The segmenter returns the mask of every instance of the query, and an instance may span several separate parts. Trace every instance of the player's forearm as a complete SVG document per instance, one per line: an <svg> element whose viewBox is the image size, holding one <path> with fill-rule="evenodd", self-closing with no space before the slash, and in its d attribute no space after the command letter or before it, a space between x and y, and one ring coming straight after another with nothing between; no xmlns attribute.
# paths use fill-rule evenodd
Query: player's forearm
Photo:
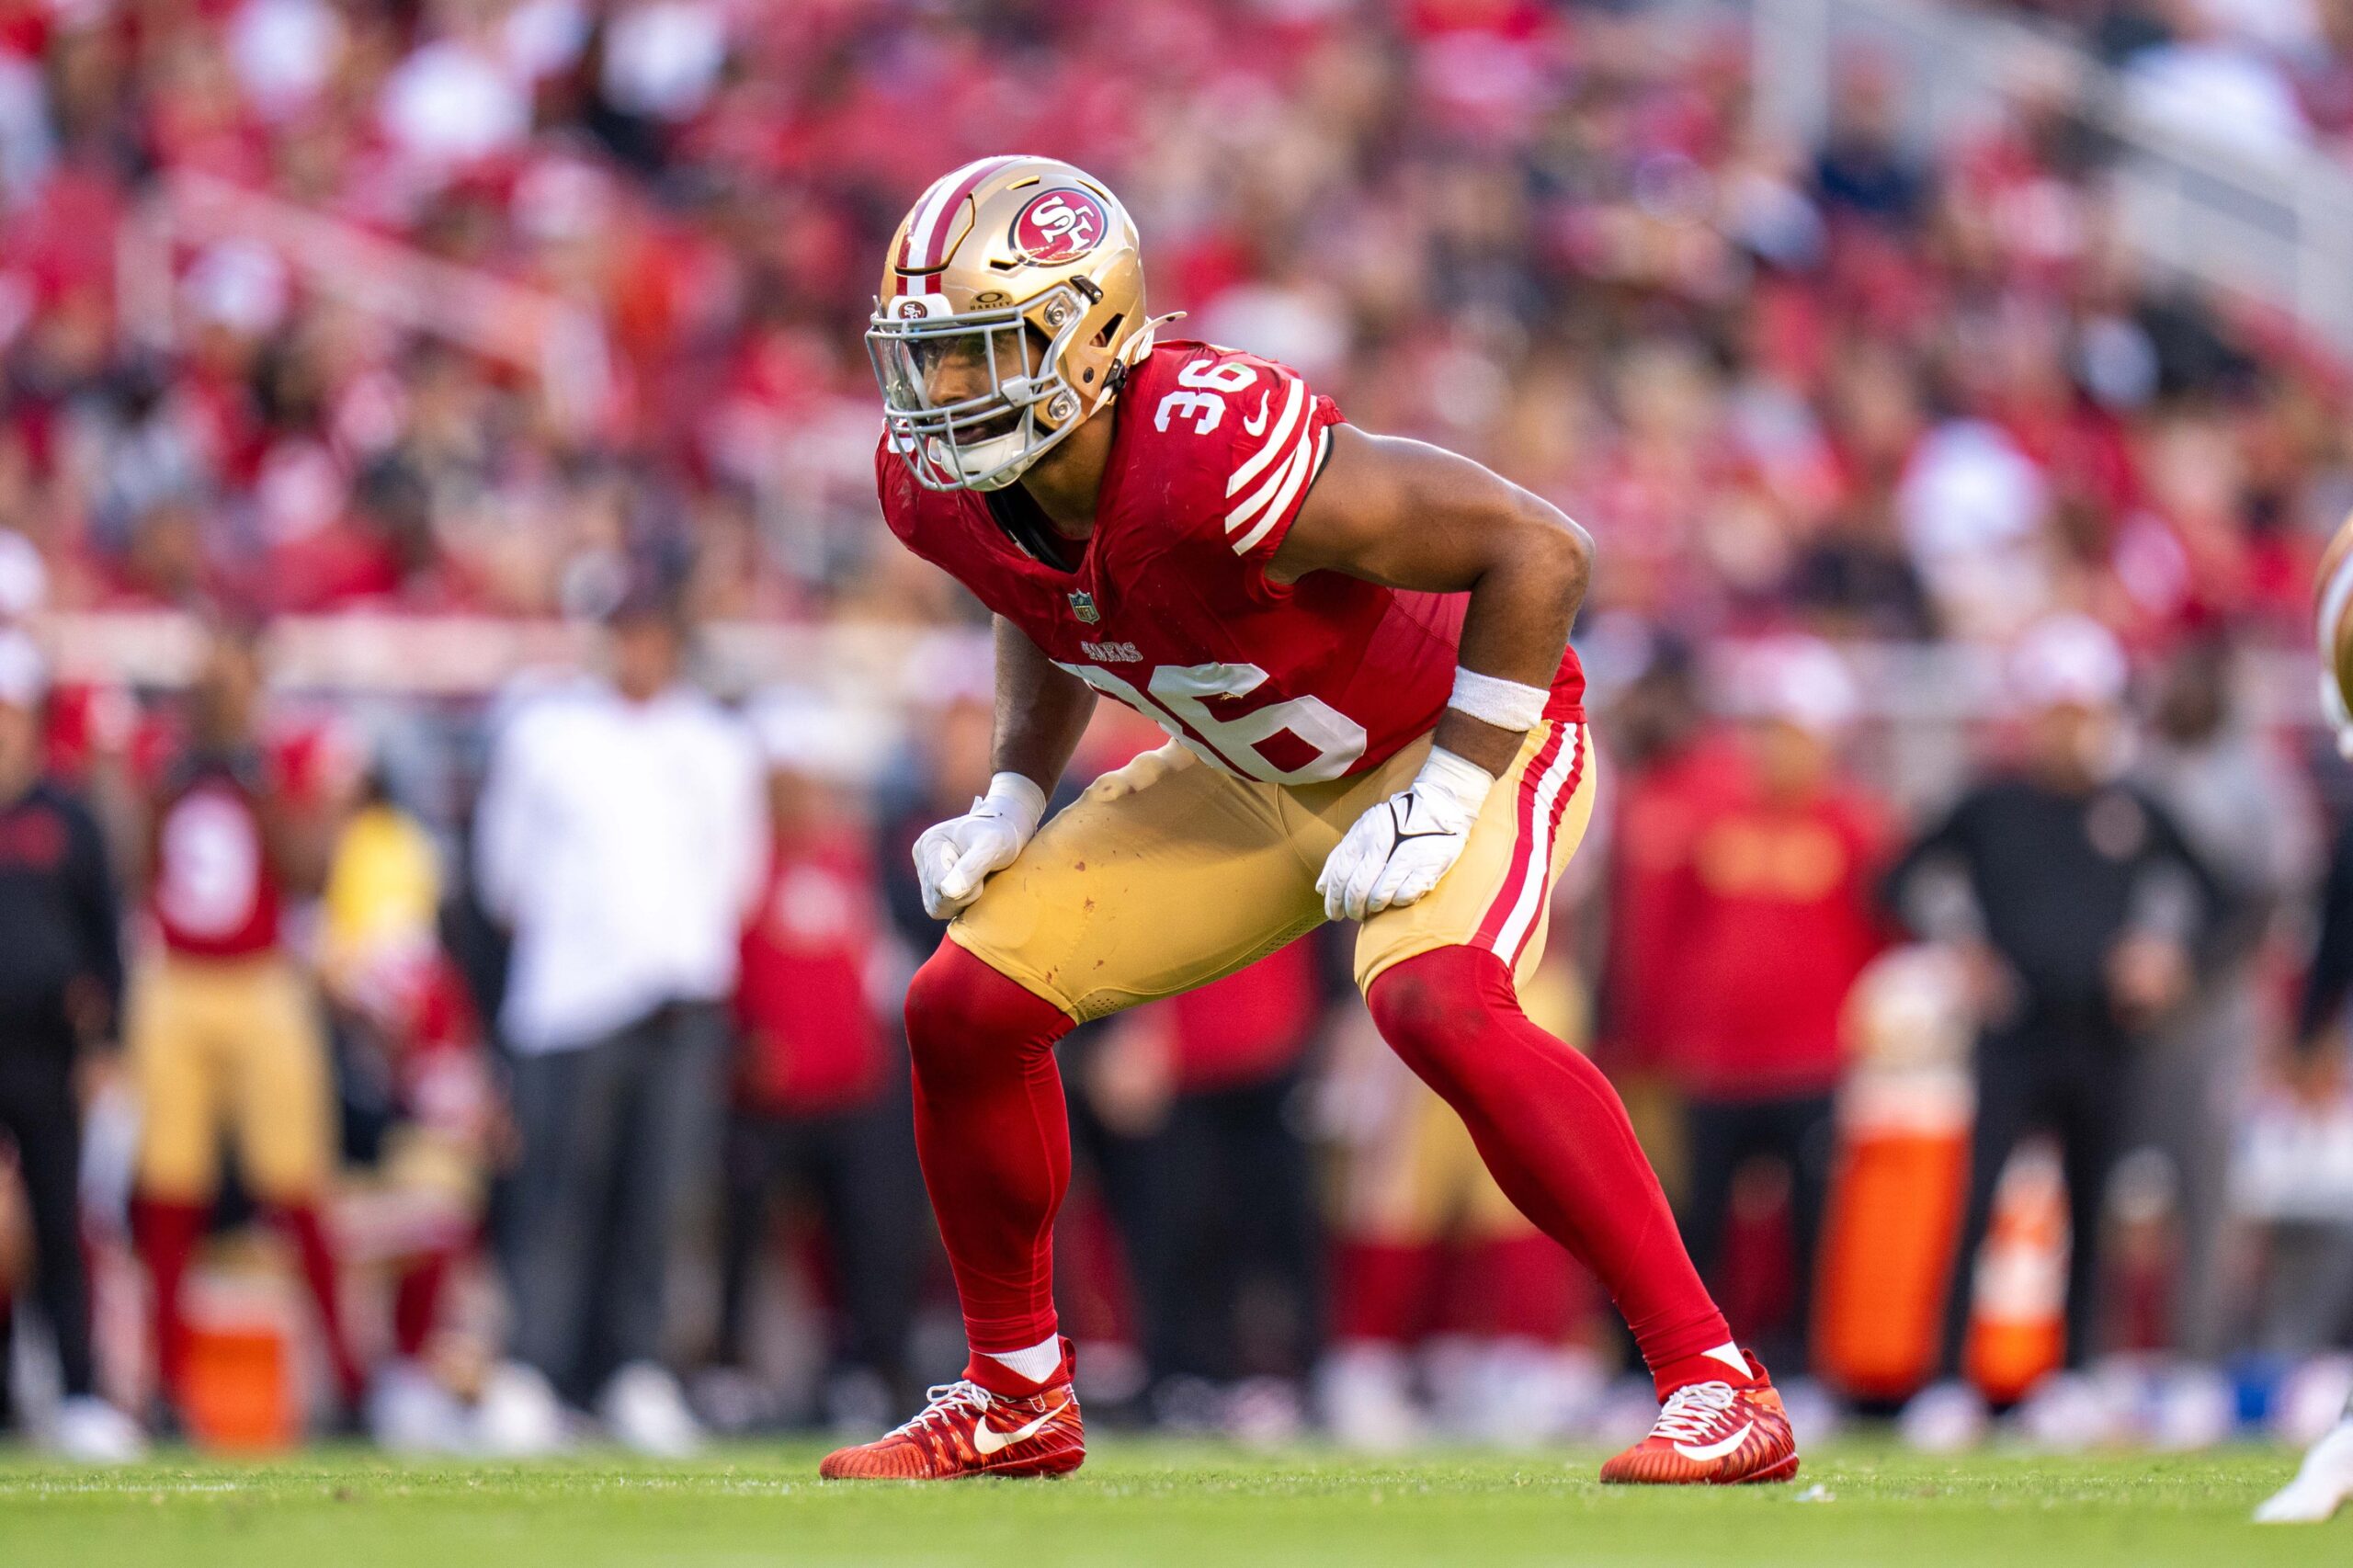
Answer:
<svg viewBox="0 0 2353 1568"><path fill-rule="evenodd" d="M1436 745L1495 776L1506 769L1541 710L1589 578L1592 546L1586 533L1555 507L1466 457L1409 439L1374 436L1340 425L1333 428L1331 455L1267 570L1270 581L1285 585L1318 571L1334 571L1395 588L1470 596L1458 658L1462 669L1518 689L1487 688L1486 699L1449 706L1436 732Z"/></svg>
<svg viewBox="0 0 2353 1568"><path fill-rule="evenodd" d="M1050 798L1091 717L1097 696L1092 687L1051 662L1026 635L1000 618L995 621L995 695L993 770L1016 773L1031 779Z"/></svg>
<svg viewBox="0 0 2353 1568"><path fill-rule="evenodd" d="M272 799L260 806L261 830L266 861L281 887L301 897L315 896L324 888L332 850L331 827L321 812L299 811L283 801Z"/></svg>
<svg viewBox="0 0 2353 1568"><path fill-rule="evenodd" d="M1591 544L1581 528L1543 502L1526 496L1524 513L1498 528L1498 550L1472 587L1457 660L1462 669L1535 690L1549 689L1560 664L1574 618L1590 581ZM1509 767L1527 733L1449 705L1435 731L1433 743L1498 776Z"/></svg>

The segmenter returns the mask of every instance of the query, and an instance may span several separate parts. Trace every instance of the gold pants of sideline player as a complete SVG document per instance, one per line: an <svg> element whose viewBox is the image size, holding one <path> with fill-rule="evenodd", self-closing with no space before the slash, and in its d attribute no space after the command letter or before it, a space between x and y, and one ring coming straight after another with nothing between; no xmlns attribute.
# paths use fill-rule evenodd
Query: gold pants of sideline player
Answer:
<svg viewBox="0 0 2353 1568"><path fill-rule="evenodd" d="M1193 988L1239 969L1324 921L1323 903L1313 885L1326 858L1358 815L1409 783L1429 750L1425 739L1360 777L1301 787L1243 779L1206 764L1174 742L1096 781L1075 803L1049 822L1012 866L998 873L949 930L950 939L1081 1022ZM1542 955L1552 888L1584 835L1593 806L1595 772L1583 724L1540 723L1483 804L1461 859L1424 900L1374 915L1360 926L1353 968L1361 988L1395 962L1443 946L1480 945L1498 953L1524 983Z"/></svg>
<svg viewBox="0 0 2353 1568"><path fill-rule="evenodd" d="M233 1138L243 1175L256 1198L264 1201L313 1200L324 1191L332 1169L334 1115L326 1046L311 994L290 963L273 954L237 959L158 958L138 979L129 1008L128 1048L142 1112L136 1179L145 1195L171 1201L204 1202L218 1191L224 1134Z"/></svg>

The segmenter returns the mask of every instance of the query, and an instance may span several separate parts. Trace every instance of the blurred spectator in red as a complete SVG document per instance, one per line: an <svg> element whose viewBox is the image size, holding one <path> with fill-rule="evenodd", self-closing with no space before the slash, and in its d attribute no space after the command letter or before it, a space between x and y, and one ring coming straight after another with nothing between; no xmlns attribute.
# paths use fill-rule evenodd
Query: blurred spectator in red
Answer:
<svg viewBox="0 0 2353 1568"><path fill-rule="evenodd" d="M1613 754L1608 774L1615 806L1610 819L1608 926L1597 1058L1616 1075L1657 1073L1668 1063L1668 1015L1677 985L1678 934L1674 924L1674 904L1704 807L1725 789L1739 768L1738 754L1710 731L1692 655L1680 644L1662 643L1618 699L1608 730Z"/></svg>
<svg viewBox="0 0 2353 1568"><path fill-rule="evenodd" d="M832 1426L867 1429L916 1392L906 1386L910 1339L929 1232L905 1101L906 1068L893 1006L908 972L905 950L892 938L854 788L872 771L872 748L859 746L860 715L793 691L766 697L752 715L767 756L770 858L752 919L745 928L735 1013L738 1045L725 1152L725 1218L715 1365L734 1376L700 1381L701 1403L722 1428L744 1429L771 1406L756 1373L756 1285L760 1264L772 1252L778 1199L789 1196L813 1208L827 1266L815 1288L825 1329L822 1409Z"/></svg>
<svg viewBox="0 0 2353 1568"><path fill-rule="evenodd" d="M169 743L153 787L147 853L147 909L157 938L131 999L128 1044L142 1108L133 1233L152 1278L158 1366L165 1399L180 1398L188 1353L184 1282L220 1186L222 1134L232 1136L245 1187L292 1244L317 1312L337 1392L348 1415L359 1412L366 1377L344 1329L337 1256L321 1210L335 1170L335 1099L318 1001L286 945L288 904L320 887L326 845L320 780L295 777L296 755L267 744L262 713L267 673L257 631L225 622L211 627L188 698L184 733Z"/></svg>
<svg viewBox="0 0 2353 1568"><path fill-rule="evenodd" d="M1748 703L1745 767L1702 806L1664 918L1673 936L1670 1059L1686 1100L1683 1230L1696 1265L1728 1301L1742 1299L1722 1278L1736 1184L1753 1162L1769 1161L1788 1176L1790 1250L1789 1307L1776 1323L1734 1323L1736 1332L1790 1376L1806 1367L1814 1267L1832 1160L1834 1093L1841 1073L1840 1012L1855 978L1881 944L1874 892L1891 832L1883 806L1842 774L1836 754L1859 705L1852 676L1835 650L1813 640L1787 640L1745 651L1734 681Z"/></svg>

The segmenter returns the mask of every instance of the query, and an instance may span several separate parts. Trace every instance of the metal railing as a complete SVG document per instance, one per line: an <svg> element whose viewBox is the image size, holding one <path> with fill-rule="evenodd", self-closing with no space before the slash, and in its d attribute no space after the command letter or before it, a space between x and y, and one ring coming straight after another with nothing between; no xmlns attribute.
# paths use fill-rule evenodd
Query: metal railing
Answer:
<svg viewBox="0 0 2353 1568"><path fill-rule="evenodd" d="M551 415L566 429L585 429L598 417L610 393L610 364L604 328L595 311L562 296L447 260L335 217L196 170L172 173L123 222L115 244L117 281L126 328L150 347L167 347L178 335L176 259L184 250L226 241L264 246L304 286L352 308L436 337L538 379Z"/></svg>
<svg viewBox="0 0 2353 1568"><path fill-rule="evenodd" d="M597 633L588 623L460 615L422 617L358 612L280 618L270 624L270 667L280 689L380 714L431 708L449 715L478 714L520 683L595 662ZM910 723L952 692L986 699L992 656L983 630L876 620L828 624L731 621L710 624L699 633L699 674L716 691L737 696L788 683L866 713L886 728ZM1906 802L1926 802L1947 793L1972 765L1985 724L2012 711L1998 651L1971 643L1857 642L1844 648L1861 698L1855 758L1875 782ZM176 610L51 613L36 627L64 680L173 688L188 678L201 642L198 622ZM2251 649L2242 663L2238 692L2248 722L2324 754L2316 658L2302 650ZM1726 640L1703 648L1699 688L1725 717L1737 718L1745 684L1735 676L1749 645ZM1602 655L1587 661L1596 712L1606 712L1629 673Z"/></svg>
<svg viewBox="0 0 2353 1568"><path fill-rule="evenodd" d="M2353 174L2318 150L2286 146L2260 151L2216 139L2200 129L2197 117L2132 84L2071 42L2017 19L1922 0L1751 0L1755 109L1762 129L1813 146L1829 122L1841 57L1852 51L1870 54L1899 74L1906 138L1922 149L1987 122L2021 94L2059 97L2111 141L2114 154L2109 173L2125 237L2147 263L2164 272L2248 297L2289 315L2339 354L2353 356Z"/></svg>

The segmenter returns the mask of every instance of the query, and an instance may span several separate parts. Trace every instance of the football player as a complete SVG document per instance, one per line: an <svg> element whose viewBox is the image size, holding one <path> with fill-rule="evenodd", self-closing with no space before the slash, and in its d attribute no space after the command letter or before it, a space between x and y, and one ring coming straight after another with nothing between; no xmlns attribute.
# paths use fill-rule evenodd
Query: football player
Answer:
<svg viewBox="0 0 2353 1568"><path fill-rule="evenodd" d="M360 1410L366 1381L339 1308L340 1259L323 1211L335 1171L335 1113L329 1050L307 981L291 950L286 905L316 885L322 785L333 764L323 733L272 734L265 715L266 673L258 630L246 624L211 627L188 697L187 733L171 739L153 793L146 858L149 911L158 940L131 990L126 1045L142 1109L131 1233L150 1273L159 1383L166 1404L185 1399L190 1337L183 1289L220 1188L224 1131L233 1134L245 1187L292 1247L317 1312L325 1352L347 1415Z"/></svg>
<svg viewBox="0 0 2353 1568"><path fill-rule="evenodd" d="M2353 517L2343 520L2325 552L2316 574L2316 641L2322 665L2321 702L2341 754L2353 759ZM2353 1402L2336 1426L2311 1448L2291 1482L2259 1506L2254 1518L2261 1523L2318 1523L2332 1518L2353 1491ZM2321 954L2307 987L2318 996L2306 1002L2306 1017L2336 1011L2342 994L2333 995L2325 955L2343 949L2339 934L2347 906L2338 895L2339 871L2333 868L2323 897ZM2343 840L2336 854L2337 869L2347 864Z"/></svg>
<svg viewBox="0 0 2353 1568"><path fill-rule="evenodd" d="M957 1282L972 1355L965 1373L902 1428L825 1459L826 1477L915 1478L1067 1472L1084 1460L1082 1423L1051 1297L1050 1234L1071 1158L1053 1044L1076 1023L1209 983L1328 919L1358 921L1355 973L1385 1040L1461 1116L1504 1192L1607 1285L1649 1364L1663 1407L1651 1435L1603 1468L1609 1482L1784 1481L1799 1467L1789 1421L1763 1368L1736 1346L1694 1270L1616 1095L1596 1068L1525 1017L1515 993L1542 952L1551 891L1587 824L1595 783L1569 628L1588 580L1590 540L1554 508L1459 455L1358 430L1288 368L1236 350L1156 336L1133 224L1108 188L1063 162L1008 155L979 160L936 181L892 239L868 339L886 404L877 482L892 531L975 594L995 615L996 774L970 812L925 832L914 851L927 907L954 921L906 997L920 1158ZM1047 799L1101 693L1134 707L1171 736L1041 826Z"/></svg>

